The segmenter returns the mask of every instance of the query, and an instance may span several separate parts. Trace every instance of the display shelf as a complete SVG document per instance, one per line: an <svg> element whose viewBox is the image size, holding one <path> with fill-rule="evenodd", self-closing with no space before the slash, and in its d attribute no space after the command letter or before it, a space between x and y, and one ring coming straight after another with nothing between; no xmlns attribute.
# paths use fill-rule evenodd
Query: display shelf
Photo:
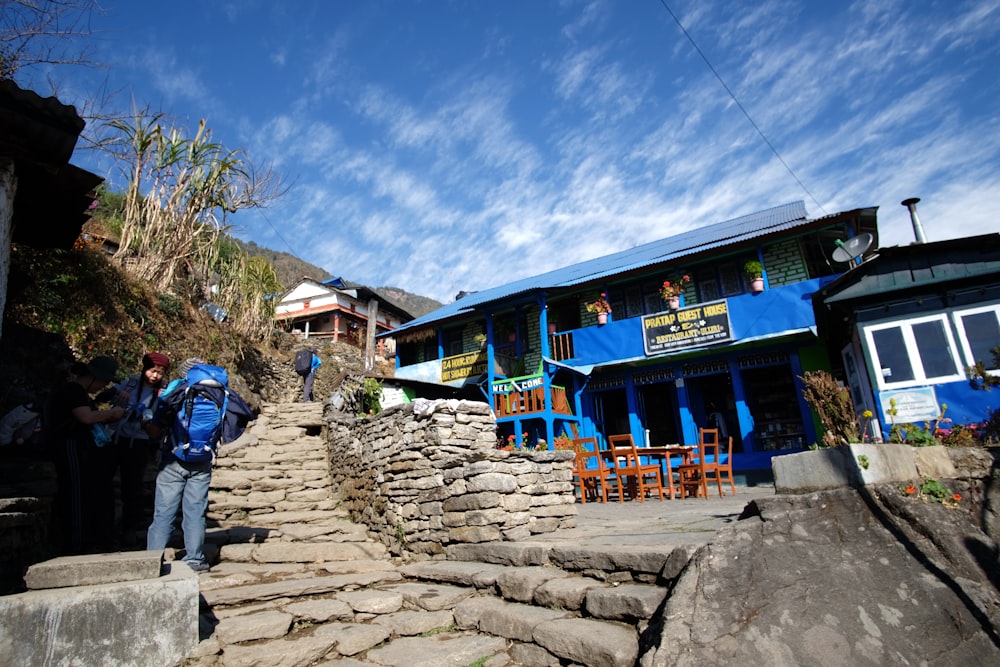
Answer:
<svg viewBox="0 0 1000 667"><path fill-rule="evenodd" d="M777 368L770 368L766 371L756 369L745 374L744 379L748 406L754 419L754 448L759 451L773 451L803 448L805 444L805 431L795 395L795 386L789 370L787 375L781 374Z"/></svg>

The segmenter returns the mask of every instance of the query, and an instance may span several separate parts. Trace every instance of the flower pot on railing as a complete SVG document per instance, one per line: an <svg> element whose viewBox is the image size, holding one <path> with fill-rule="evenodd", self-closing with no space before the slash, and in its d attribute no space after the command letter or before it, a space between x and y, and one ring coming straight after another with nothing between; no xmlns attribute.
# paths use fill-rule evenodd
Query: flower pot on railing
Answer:
<svg viewBox="0 0 1000 667"><path fill-rule="evenodd" d="M680 305L680 300L678 296L674 296L672 297L668 297L667 302L668 308L671 310L675 310L679 309Z"/></svg>
<svg viewBox="0 0 1000 667"><path fill-rule="evenodd" d="M607 323L607 317L608 317L607 313L601 312L597 314L597 321L599 325L603 325Z"/></svg>

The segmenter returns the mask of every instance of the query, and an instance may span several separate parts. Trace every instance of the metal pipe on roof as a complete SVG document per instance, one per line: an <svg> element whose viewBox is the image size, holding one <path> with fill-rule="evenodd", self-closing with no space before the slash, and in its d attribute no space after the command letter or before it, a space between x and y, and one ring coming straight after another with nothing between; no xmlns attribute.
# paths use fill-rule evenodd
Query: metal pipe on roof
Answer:
<svg viewBox="0 0 1000 667"><path fill-rule="evenodd" d="M909 198L902 201L901 205L907 207L909 211L916 240L916 243L921 244L926 242L921 224L917 212L916 204L921 200L918 198Z"/></svg>

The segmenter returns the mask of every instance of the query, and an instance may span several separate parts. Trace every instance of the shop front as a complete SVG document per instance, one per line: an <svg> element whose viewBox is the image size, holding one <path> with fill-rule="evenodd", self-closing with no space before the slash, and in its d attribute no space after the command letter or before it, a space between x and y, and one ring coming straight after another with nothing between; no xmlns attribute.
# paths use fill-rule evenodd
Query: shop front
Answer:
<svg viewBox="0 0 1000 667"><path fill-rule="evenodd" d="M718 428L723 442L733 437L734 469L745 471L769 469L771 456L801 451L816 441L816 429L809 409L802 397L802 350L808 350L809 340L806 345L778 344L768 348L720 352L695 359L661 362L649 368L611 367L595 371L583 392L584 424L605 439L612 434L631 433L636 444L655 446L697 443L699 428Z"/></svg>
<svg viewBox="0 0 1000 667"><path fill-rule="evenodd" d="M631 330L642 337L644 356L596 365L581 386L584 427L605 438L618 433L631 433L635 442L651 446L697 443L699 428L718 428L723 442L733 437L734 468L741 471L769 471L772 456L801 451L817 440L811 411L802 396L802 372L828 367L828 360L812 329L771 319L772 332L752 331L744 319L731 319L734 312L744 318L745 308L735 309L725 300L637 318Z"/></svg>

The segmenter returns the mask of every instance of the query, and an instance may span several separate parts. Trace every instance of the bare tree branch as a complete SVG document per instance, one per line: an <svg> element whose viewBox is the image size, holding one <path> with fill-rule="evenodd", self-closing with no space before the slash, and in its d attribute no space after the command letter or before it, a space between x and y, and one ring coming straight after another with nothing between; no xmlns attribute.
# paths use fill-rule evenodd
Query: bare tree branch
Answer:
<svg viewBox="0 0 1000 667"><path fill-rule="evenodd" d="M29 70L68 65L81 66L94 66L90 53L91 18L94 12L99 10L96 0L0 0L0 78L13 79L19 83L31 76ZM42 82L27 80L28 84L34 87Z"/></svg>

